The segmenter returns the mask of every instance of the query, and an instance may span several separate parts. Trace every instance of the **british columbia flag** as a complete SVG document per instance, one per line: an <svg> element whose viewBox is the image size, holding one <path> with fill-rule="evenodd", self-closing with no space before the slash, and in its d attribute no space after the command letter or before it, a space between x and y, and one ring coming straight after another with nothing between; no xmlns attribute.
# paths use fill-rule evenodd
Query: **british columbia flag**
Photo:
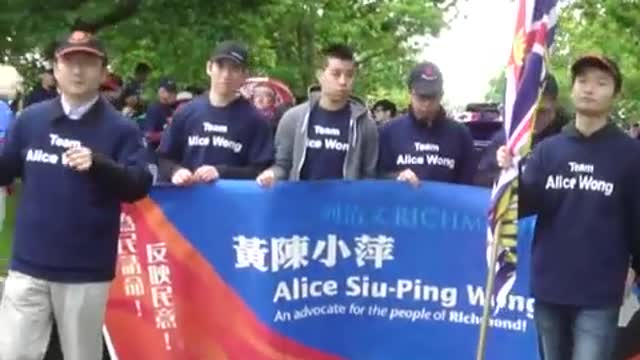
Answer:
<svg viewBox="0 0 640 360"><path fill-rule="evenodd" d="M548 50L553 41L558 9L558 0L518 0L517 17L513 43L506 71L506 89L504 109L504 127L507 141L506 145L515 159L511 168L503 170L493 190L488 232L488 245L487 257L491 267L493 245L498 247L495 269L495 281L493 293L496 297L496 311L503 307L516 277L518 216L518 184L519 162L530 150L536 112L546 73L545 61Z"/></svg>

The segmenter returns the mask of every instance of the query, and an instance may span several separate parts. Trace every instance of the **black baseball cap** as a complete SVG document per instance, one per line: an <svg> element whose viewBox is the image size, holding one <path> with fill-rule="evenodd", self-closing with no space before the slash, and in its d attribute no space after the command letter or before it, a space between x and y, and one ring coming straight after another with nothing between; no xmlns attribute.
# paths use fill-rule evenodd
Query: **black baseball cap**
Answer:
<svg viewBox="0 0 640 360"><path fill-rule="evenodd" d="M211 59L214 61L225 60L230 60L239 64L243 66L248 66L249 60L249 54L247 49L245 45L241 43L234 41L225 41L217 45L212 54Z"/></svg>
<svg viewBox="0 0 640 360"><path fill-rule="evenodd" d="M177 93L177 86L176 82L172 79L168 78L164 78L160 80L159 89L164 89L172 93Z"/></svg>
<svg viewBox="0 0 640 360"><path fill-rule="evenodd" d="M609 73L614 79L616 93L620 91L622 84L622 75L616 62L610 58L597 54L587 54L577 59L573 64L571 68L572 83L574 83L577 76L587 68L597 68Z"/></svg>
<svg viewBox="0 0 640 360"><path fill-rule="evenodd" d="M417 94L417 95L429 97L434 97L442 95L443 91L443 80L441 71L436 65L430 62L424 62L416 65L411 71L408 78L408 88Z"/></svg>
<svg viewBox="0 0 640 360"><path fill-rule="evenodd" d="M56 58L65 55L76 52L82 52L91 54L99 57L103 59L107 59L107 54L102 42L91 33L83 31L74 31L58 44L55 51Z"/></svg>

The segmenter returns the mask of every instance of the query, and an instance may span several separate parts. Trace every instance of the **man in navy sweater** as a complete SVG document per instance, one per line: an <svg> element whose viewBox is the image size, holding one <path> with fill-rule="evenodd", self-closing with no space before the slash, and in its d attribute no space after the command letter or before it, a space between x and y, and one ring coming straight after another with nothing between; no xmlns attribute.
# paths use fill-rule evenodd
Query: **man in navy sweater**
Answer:
<svg viewBox="0 0 640 360"><path fill-rule="evenodd" d="M248 52L244 45L235 42L227 41L218 45L207 64L207 72L211 79L211 87L208 94L197 98L182 107L176 112L170 125L163 136L158 152L161 176L176 185L182 186L213 181L219 178L244 179L254 178L273 161L273 151L272 128L260 115L255 107L238 92L247 76Z"/></svg>
<svg viewBox="0 0 640 360"><path fill-rule="evenodd" d="M166 78L161 80L158 92L158 101L150 105L147 110L142 128L147 142L153 149L157 148L160 142L162 133L175 111L177 106L177 84L171 79Z"/></svg>
<svg viewBox="0 0 640 360"><path fill-rule="evenodd" d="M106 74L106 53L100 42L90 34L76 31L58 45L55 54L54 71L62 96L31 106L22 113L9 133L9 137L0 156L0 186L9 184L16 178L22 178L22 191L16 219L13 254L0 308L0 359L42 359L47 346L53 318L55 318L65 360L102 359L101 331L110 283L115 273L121 202L132 202L144 197L150 189L152 178L147 168L143 138L135 125L121 116L107 101L99 96L100 83Z"/></svg>
<svg viewBox="0 0 640 360"><path fill-rule="evenodd" d="M426 180L455 183L471 184L475 171L473 156L473 139L467 127L447 117L441 103L443 92L443 80L441 72L435 64L426 61L414 67L408 78L411 102L409 113L385 125L380 132L378 171L380 177L406 181L417 186L421 180Z"/></svg>
<svg viewBox="0 0 640 360"><path fill-rule="evenodd" d="M531 146L534 147L547 137L555 135L561 131L568 121L562 108L558 107L559 88L555 78L552 74L547 74L544 85L540 102L536 111L536 115ZM506 143L506 132L503 130L497 132L485 150L479 162L474 182L479 185L491 187L499 177L501 169L496 162L496 151Z"/></svg>
<svg viewBox="0 0 640 360"><path fill-rule="evenodd" d="M640 194L638 187L640 180L640 145L608 120L615 100L621 89L622 79L618 66L610 59L596 55L581 57L572 67L572 96L576 110L576 119L559 134L546 139L535 147L521 174L520 187L521 215L536 214L537 220L532 251L531 288L536 301L535 319L545 360L608 360L613 358L619 310L625 289L625 282L629 265L637 272L640 268L640 228L637 223L640 216ZM512 166L512 156L504 146L497 153L498 164L504 168Z"/></svg>
<svg viewBox="0 0 640 360"><path fill-rule="evenodd" d="M52 70L45 70L41 75L41 81L26 97L24 101L23 106L25 108L31 105L57 97L58 93L56 89L56 83L53 72Z"/></svg>

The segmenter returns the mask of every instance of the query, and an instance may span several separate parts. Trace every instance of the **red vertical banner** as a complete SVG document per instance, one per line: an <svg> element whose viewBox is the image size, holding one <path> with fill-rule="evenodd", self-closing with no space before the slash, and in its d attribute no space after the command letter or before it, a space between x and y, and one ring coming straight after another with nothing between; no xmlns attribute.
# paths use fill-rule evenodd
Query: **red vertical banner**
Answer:
<svg viewBox="0 0 640 360"><path fill-rule="evenodd" d="M118 254L117 274L111 289L106 321L110 339L118 359L139 359L143 358L164 359L174 359L183 358L181 355L174 353L177 322L171 266L167 243L156 235L149 227L141 213L141 208L135 205L124 205L122 210Z"/></svg>

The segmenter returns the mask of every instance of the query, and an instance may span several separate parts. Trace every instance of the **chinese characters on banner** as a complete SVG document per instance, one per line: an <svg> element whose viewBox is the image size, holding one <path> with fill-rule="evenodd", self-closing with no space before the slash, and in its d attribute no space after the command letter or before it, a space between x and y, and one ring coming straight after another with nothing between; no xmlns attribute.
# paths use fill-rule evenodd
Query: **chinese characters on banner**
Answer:
<svg viewBox="0 0 640 360"><path fill-rule="evenodd" d="M157 241L146 244L139 244L136 225L131 215L123 211L121 218L118 254L118 264L119 272L123 279L125 296L132 298L136 309L136 313L139 318L143 318L143 309L141 305L145 297L150 297L156 328L163 332L166 350L171 350L171 342L170 331L177 328L176 311L173 301L173 291L171 277L171 271L167 257L167 248L165 242Z"/></svg>
<svg viewBox="0 0 640 360"><path fill-rule="evenodd" d="M369 263L373 265L375 269L381 269L384 262L393 260L394 238L382 235L374 236L364 234L355 238L352 247L337 235L329 234L326 238L316 241L312 252L310 238L306 236L295 235L288 238L271 238L269 242L265 239L240 235L233 238L236 257L235 268L253 268L263 272L277 272L281 270L296 270L307 267L312 260L318 262L329 268L334 268L339 262L353 258L358 267L363 267Z"/></svg>
<svg viewBox="0 0 640 360"><path fill-rule="evenodd" d="M142 268L137 251L137 238L136 225L131 216L123 213L120 220L120 230L118 252L118 256L119 270L124 279L124 290L127 297L133 297L138 317L142 317L141 303L140 298L145 295L145 291Z"/></svg>

